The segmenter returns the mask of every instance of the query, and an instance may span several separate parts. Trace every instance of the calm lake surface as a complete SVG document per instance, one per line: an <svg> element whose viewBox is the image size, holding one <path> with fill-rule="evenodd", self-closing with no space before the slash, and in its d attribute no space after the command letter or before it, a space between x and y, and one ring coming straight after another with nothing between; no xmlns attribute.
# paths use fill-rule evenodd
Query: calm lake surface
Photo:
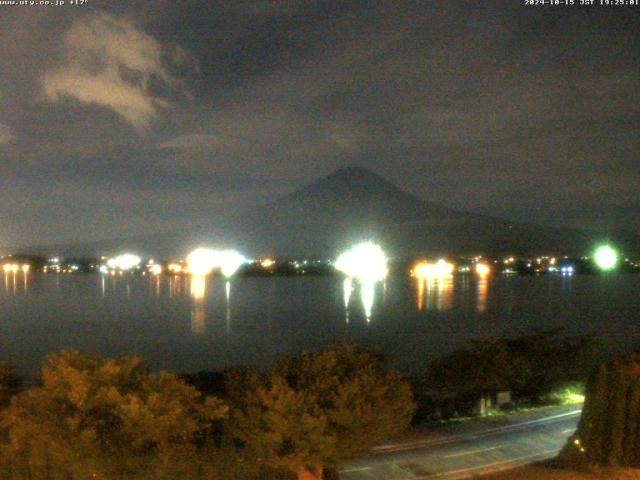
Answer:
<svg viewBox="0 0 640 480"><path fill-rule="evenodd" d="M392 357L394 366L408 373L422 370L427 361L473 340L489 336L517 335L537 328L564 327L567 334L595 333L608 351L620 351L640 346L640 275L561 276L495 276L483 281L471 276L421 284L410 278L391 277L372 292L355 285L349 291L340 277L235 278L227 285L222 278L192 279L188 277L148 276L50 275L17 273L0 276L0 357L12 360L29 373L35 372L47 353L66 347L108 354L140 353L152 368L192 371L244 364L267 367L284 354L325 347L345 340L366 345L376 345Z"/></svg>

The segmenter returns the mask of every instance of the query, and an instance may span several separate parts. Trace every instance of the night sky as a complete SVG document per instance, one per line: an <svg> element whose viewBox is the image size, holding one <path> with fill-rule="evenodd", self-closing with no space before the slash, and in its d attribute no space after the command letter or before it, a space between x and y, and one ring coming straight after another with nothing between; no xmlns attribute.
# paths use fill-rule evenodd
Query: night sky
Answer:
<svg viewBox="0 0 640 480"><path fill-rule="evenodd" d="M0 6L0 246L84 241L178 229L271 200L347 164L368 168L422 198L453 208L554 225L624 227L640 232L640 7L524 7L521 0L400 2L283 0L175 1L121 1L89 0L89 5L52 7Z"/></svg>

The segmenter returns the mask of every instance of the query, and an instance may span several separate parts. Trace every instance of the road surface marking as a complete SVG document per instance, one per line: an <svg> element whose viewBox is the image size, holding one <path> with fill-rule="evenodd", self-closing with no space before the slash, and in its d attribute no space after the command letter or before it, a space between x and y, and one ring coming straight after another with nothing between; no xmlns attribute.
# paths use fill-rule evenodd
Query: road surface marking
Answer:
<svg viewBox="0 0 640 480"><path fill-rule="evenodd" d="M371 470L373 468L371 467L361 467L357 468L352 468L348 469L340 470L340 473L347 473L354 472Z"/></svg>
<svg viewBox="0 0 640 480"><path fill-rule="evenodd" d="M443 458L448 458L462 456L467 455L494 450L495 450L504 446L505 445L499 445L497 446L484 448L472 450L467 450L467 451L444 455Z"/></svg>
<svg viewBox="0 0 640 480"><path fill-rule="evenodd" d="M529 426L536 426L554 422L569 416L575 416L581 413L581 410L573 410L573 411L523 422L479 431L470 433L451 435L449 436L399 444L392 444L379 446L372 449L372 453L376 455L416 449L468 440L473 440L500 433L508 433L512 431L525 429Z"/></svg>

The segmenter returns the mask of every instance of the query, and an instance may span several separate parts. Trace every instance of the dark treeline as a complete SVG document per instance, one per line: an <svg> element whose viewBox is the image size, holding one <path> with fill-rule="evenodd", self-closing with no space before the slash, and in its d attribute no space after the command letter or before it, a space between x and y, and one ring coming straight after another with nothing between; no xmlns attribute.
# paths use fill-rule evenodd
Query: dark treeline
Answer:
<svg viewBox="0 0 640 480"><path fill-rule="evenodd" d="M591 335L573 336L562 336L562 328L538 331L513 338L489 338L472 342L466 347L431 362L423 375L413 380L413 389L418 407L416 421L449 419L459 416L468 416L478 413L480 399L484 399L495 402L497 392L505 391L510 393L511 401L502 406L504 410L522 405L537 405L561 401L554 394L570 385L580 387L602 358L598 342Z"/></svg>

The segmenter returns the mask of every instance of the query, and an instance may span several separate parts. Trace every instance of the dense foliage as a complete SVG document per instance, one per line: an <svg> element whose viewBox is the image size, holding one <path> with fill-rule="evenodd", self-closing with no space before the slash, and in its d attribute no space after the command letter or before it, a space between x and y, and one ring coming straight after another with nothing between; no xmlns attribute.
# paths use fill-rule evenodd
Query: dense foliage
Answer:
<svg viewBox="0 0 640 480"><path fill-rule="evenodd" d="M316 402L327 418L327 429L337 446L328 460L335 463L360 454L366 451L373 445L404 429L410 422L415 409L410 388L398 373L389 371L382 355L363 348L355 347L340 347L316 354L304 354L286 358L279 362L274 372L286 380L288 385L297 391L313 393Z"/></svg>
<svg viewBox="0 0 640 480"><path fill-rule="evenodd" d="M22 380L10 364L0 362L0 479L117 479L272 480L329 478L347 460L363 454L374 445L404 429L415 415L414 397L429 419L442 412L443 405L450 405L452 414L477 404L477 397L509 389L519 398L537 400L571 381L581 380L594 361L595 344L590 337L561 337L556 329L508 339L489 339L476 342L430 364L425 375L411 386L398 374L389 370L381 354L354 346L343 346L316 353L307 353L283 358L270 372L260 372L243 367L224 372L206 372L180 377L165 372L149 373L139 357L106 358L67 350L49 356L42 369L41 378L33 387L20 391ZM635 357L602 367L589 385L590 397L581 425L579 441L570 451L601 465L636 464L638 435L624 418L640 418L640 383L635 376L640 364Z"/></svg>
<svg viewBox="0 0 640 480"><path fill-rule="evenodd" d="M269 465L275 465L294 472L301 478L320 478L324 466L334 466L345 460L367 451L374 444L406 428L411 420L415 406L409 385L397 374L388 371L381 356L358 347L338 347L325 352L289 357L279 362L271 376L241 375L232 382L231 392L244 392L233 402L236 408L232 410L230 432L240 441L246 455L251 458L259 458Z"/></svg>
<svg viewBox="0 0 640 480"><path fill-rule="evenodd" d="M584 378L593 366L597 344L590 336L568 337L559 337L560 330L547 330L514 338L488 339L472 342L470 346L456 351L449 355L434 361L428 367L426 375L426 384L434 391L456 395L492 393L501 390L510 390L517 394L534 400L563 384Z"/></svg>
<svg viewBox="0 0 640 480"><path fill-rule="evenodd" d="M216 395L205 395L184 379L166 372L154 373L147 370L138 356L107 358L68 350L50 355L42 368L40 382L18 394L19 379L8 364L0 367L0 392L5 403L0 414L0 479L22 480L85 479L190 479L194 480L324 478L343 461L364 452L374 444L405 428L411 420L414 408L410 387L398 374L389 371L380 355L357 347L339 347L328 351L285 358L271 372L261 373L245 368L214 375L194 375L187 377L204 390L215 391Z"/></svg>

